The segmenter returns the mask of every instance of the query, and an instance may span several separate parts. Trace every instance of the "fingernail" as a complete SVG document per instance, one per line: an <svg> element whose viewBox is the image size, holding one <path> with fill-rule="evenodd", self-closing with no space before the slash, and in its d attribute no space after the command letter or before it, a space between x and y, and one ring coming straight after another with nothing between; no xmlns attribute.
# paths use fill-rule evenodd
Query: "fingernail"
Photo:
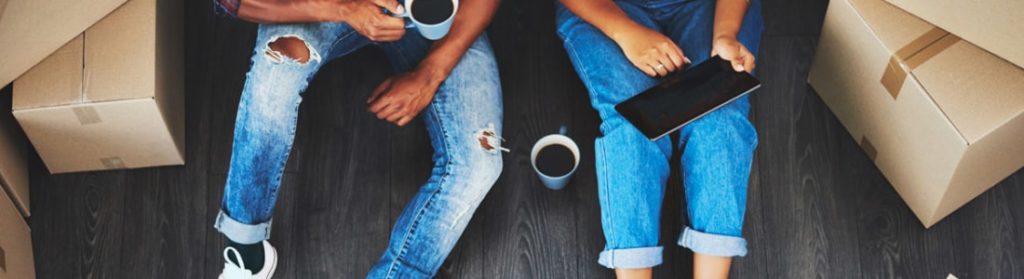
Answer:
<svg viewBox="0 0 1024 279"><path fill-rule="evenodd" d="M398 5L398 6L395 11L396 13L400 15L404 15L405 13L404 7L402 5Z"/></svg>
<svg viewBox="0 0 1024 279"><path fill-rule="evenodd" d="M738 72L746 71L745 70L743 65L742 65L737 65L736 70Z"/></svg>
<svg viewBox="0 0 1024 279"><path fill-rule="evenodd" d="M687 57L684 56L684 61L688 64L692 64L691 60Z"/></svg>

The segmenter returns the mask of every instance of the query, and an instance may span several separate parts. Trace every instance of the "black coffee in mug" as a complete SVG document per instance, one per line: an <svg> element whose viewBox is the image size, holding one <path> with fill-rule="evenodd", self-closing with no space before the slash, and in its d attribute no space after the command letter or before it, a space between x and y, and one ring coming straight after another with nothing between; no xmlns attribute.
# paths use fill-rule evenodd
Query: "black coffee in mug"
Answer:
<svg viewBox="0 0 1024 279"><path fill-rule="evenodd" d="M452 0L414 0L410 8L410 10L415 20L428 25L437 24L445 21L451 16L454 10L454 4Z"/></svg>
<svg viewBox="0 0 1024 279"><path fill-rule="evenodd" d="M576 164L574 153L566 146L559 144L553 144L544 147L538 152L535 163L538 170L545 175L552 177L561 177L571 172Z"/></svg>

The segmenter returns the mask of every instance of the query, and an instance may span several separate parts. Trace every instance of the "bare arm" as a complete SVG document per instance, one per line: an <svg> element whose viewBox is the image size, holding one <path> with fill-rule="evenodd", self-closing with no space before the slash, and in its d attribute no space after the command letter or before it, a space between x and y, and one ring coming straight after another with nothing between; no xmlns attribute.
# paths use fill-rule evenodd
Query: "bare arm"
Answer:
<svg viewBox="0 0 1024 279"><path fill-rule="evenodd" d="M260 23L332 22L344 22L350 26L362 35L373 41L387 42L400 39L405 33L404 23L403 19L384 14L383 9L387 10L393 14L400 14L404 13L403 7L395 0L238 0L237 16L243 20Z"/></svg>
<svg viewBox="0 0 1024 279"><path fill-rule="evenodd" d="M461 0L459 8L449 32L445 37L438 41L434 42L428 54L415 69L409 72L400 74L386 80L375 89L368 101L370 112L374 113L379 118L403 126L413 119L424 108L429 104L442 82L446 79L465 53L484 30L491 20L499 4L499 0ZM468 95L474 92L463 92Z"/></svg>

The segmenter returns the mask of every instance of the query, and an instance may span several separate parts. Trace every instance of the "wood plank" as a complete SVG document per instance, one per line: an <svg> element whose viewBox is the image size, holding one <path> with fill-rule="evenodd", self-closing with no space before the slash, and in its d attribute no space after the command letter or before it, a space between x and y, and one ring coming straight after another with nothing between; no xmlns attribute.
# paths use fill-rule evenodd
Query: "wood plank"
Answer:
<svg viewBox="0 0 1024 279"><path fill-rule="evenodd" d="M763 219L766 233L751 241L768 244L759 248L777 257L766 257L767 275L776 278L860 277L859 257L849 249L858 246L854 220L856 212L841 202L849 199L855 186L865 182L863 178L842 170L851 161L839 155L855 146L834 145L851 141L843 129L806 83L806 76L816 43L816 36L803 37L766 37L762 43L763 49L759 65L759 75L764 82L764 87L752 97L758 114L756 118L761 148L758 154L760 184L772 190L761 192ZM859 168L870 167L869 163L862 160Z"/></svg>
<svg viewBox="0 0 1024 279"><path fill-rule="evenodd" d="M313 81L305 95L305 105L300 109L298 138L299 148L309 148L300 159L296 195L294 243L296 278L360 277L365 275L384 250L390 228L389 223L390 195L389 137L388 125L366 111L365 100L371 90L383 79L387 63L373 63L382 57L378 49L367 48L326 65ZM346 65L363 65L354 68Z"/></svg>

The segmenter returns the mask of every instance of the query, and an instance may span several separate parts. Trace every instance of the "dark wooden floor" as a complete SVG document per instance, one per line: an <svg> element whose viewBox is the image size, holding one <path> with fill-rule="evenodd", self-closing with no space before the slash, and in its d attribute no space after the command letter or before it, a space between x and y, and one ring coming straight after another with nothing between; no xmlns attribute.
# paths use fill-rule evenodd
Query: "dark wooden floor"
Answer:
<svg viewBox="0 0 1024 279"><path fill-rule="evenodd" d="M750 243L750 256L735 260L734 278L944 278L949 272L964 278L1024 278L1024 172L1017 173L929 230L925 230L805 81L826 5L825 0L764 0L767 29L758 66L765 86L754 95L752 116L760 132L760 145L751 184L745 235ZM213 17L208 1L187 1L187 166L49 176L37 158L32 161L32 229L39 278L214 278L221 268L222 237L210 227L219 205L229 158L234 116L254 41L256 26ZM609 278L614 274L595 263L602 244L591 141L597 134L597 118L553 31L552 0L505 0L490 30L503 78L507 147L505 170L439 275L446 278ZM364 275L384 248L395 217L430 172L430 147L422 122L403 129L390 126L366 113L363 102L370 90L390 73L379 50L368 48L327 65L311 85L300 117L296 146L287 170L274 223L273 241L283 255L276 278L356 278ZM528 151L534 141L565 123L581 145L584 160L573 184L561 191L546 190L534 177L528 164ZM684 220L678 176L674 176L662 224L667 263L655 270L659 278L686 278L690 272L691 253L672 244Z"/></svg>

